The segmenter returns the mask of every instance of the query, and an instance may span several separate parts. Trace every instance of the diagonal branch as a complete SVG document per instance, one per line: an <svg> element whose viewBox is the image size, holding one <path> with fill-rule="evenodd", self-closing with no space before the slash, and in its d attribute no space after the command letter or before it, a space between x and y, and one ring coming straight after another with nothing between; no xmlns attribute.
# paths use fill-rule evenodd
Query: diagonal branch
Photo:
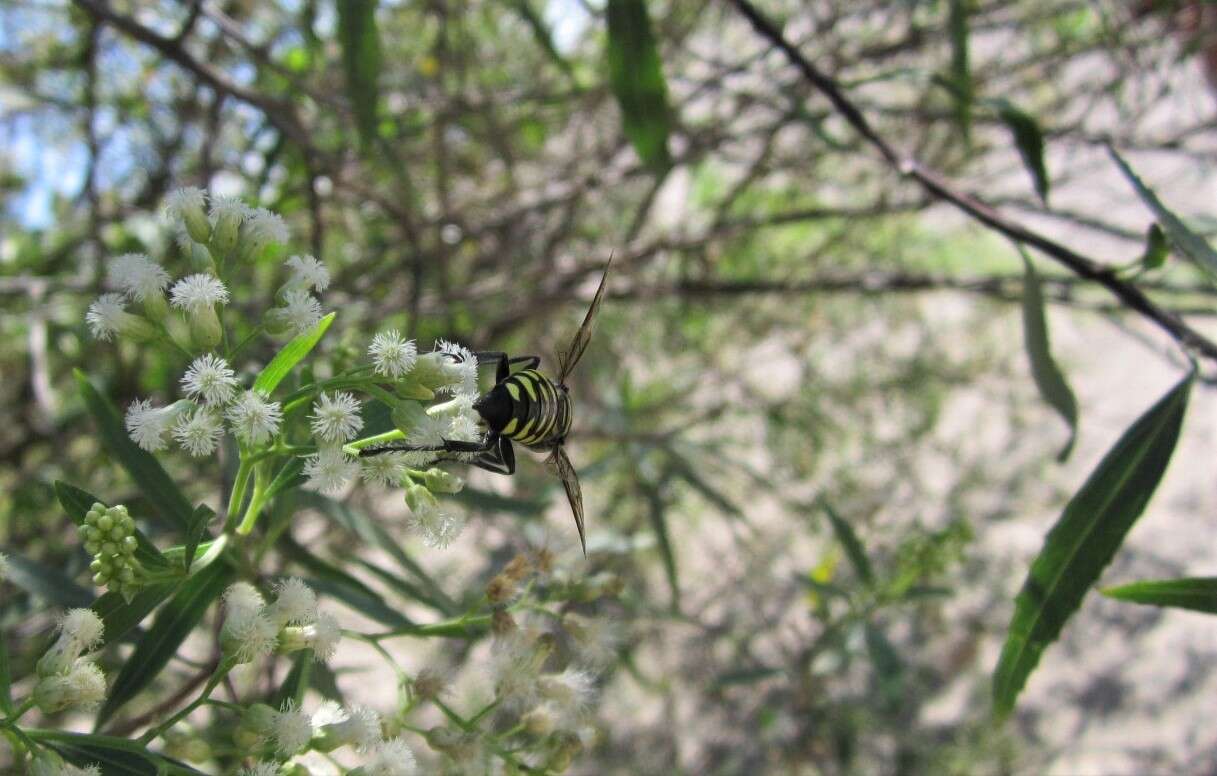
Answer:
<svg viewBox="0 0 1217 776"><path fill-rule="evenodd" d="M957 188L944 176L913 158L900 154L872 126L857 106L847 96L834 79L822 72L785 38L779 29L747 0L728 0L750 23L757 33L782 52L808 82L823 94L848 123L881 155L887 164L902 175L911 178L935 198L949 203L975 220L1017 242L1032 246L1083 278L1103 286L1127 306L1152 321L1185 348L1217 363L1217 344L1194 329L1178 316L1162 308L1137 287L1123 280L1111 269L1007 217L975 196Z"/></svg>

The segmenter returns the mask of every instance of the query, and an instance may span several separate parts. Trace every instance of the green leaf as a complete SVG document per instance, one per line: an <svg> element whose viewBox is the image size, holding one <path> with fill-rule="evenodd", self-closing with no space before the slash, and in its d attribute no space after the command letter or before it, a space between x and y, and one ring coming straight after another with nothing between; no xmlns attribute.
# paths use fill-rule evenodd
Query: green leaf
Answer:
<svg viewBox="0 0 1217 776"><path fill-rule="evenodd" d="M451 496L455 501L473 509L500 514L504 512L532 517L542 513L547 503L547 499L513 497L466 486L458 493Z"/></svg>
<svg viewBox="0 0 1217 776"><path fill-rule="evenodd" d="M1153 223L1148 227L1146 237L1146 246L1140 260L1140 264L1144 270L1151 270L1163 267L1169 255L1169 246L1164 233L1158 223Z"/></svg>
<svg viewBox="0 0 1217 776"><path fill-rule="evenodd" d="M96 423L103 446L127 471L165 524L176 532L182 533L186 531L193 508L153 455L137 446L126 433L122 419L112 404L93 385L84 374L77 369L74 373L85 403Z"/></svg>
<svg viewBox="0 0 1217 776"><path fill-rule="evenodd" d="M1025 279L1022 300L1023 325L1026 348L1034 381L1043 399L1058 412L1068 425L1070 433L1067 443L1058 455L1058 461L1067 460L1076 440L1078 413L1075 397L1063 374L1053 358L1051 351L1043 297L1039 278L1030 259L1024 250L1019 246L1025 266Z"/></svg>
<svg viewBox="0 0 1217 776"><path fill-rule="evenodd" d="M305 581L319 592L327 594L343 602L356 611L389 627L401 627L413 624L394 608L386 604L382 596L355 577L314 555L285 534L278 543L285 555L309 571L313 576Z"/></svg>
<svg viewBox="0 0 1217 776"><path fill-rule="evenodd" d="M268 701L268 705L280 710L289 700L296 708L300 708L305 693L309 687L312 670L315 661L313 652L310 648L295 653L292 667L283 682Z"/></svg>
<svg viewBox="0 0 1217 776"><path fill-rule="evenodd" d="M8 552L9 563L8 580L18 587L50 604L67 608L78 607L88 607L94 600L93 594L87 589L79 585L58 569L24 557L14 552Z"/></svg>
<svg viewBox="0 0 1217 776"><path fill-rule="evenodd" d="M970 0L949 0L948 29L951 47L951 62L949 78L952 93L955 99L956 120L966 143L970 143L974 92L970 68L969 33Z"/></svg>
<svg viewBox="0 0 1217 776"><path fill-rule="evenodd" d="M1031 175L1035 190L1042 202L1047 203L1049 188L1049 179L1044 159L1045 145L1043 134L1035 119L1007 100L999 99L988 101L996 110L1000 119L1011 132L1015 145L1027 170Z"/></svg>
<svg viewBox="0 0 1217 776"><path fill-rule="evenodd" d="M655 40L648 15L645 0L608 0L607 7L609 83L621 110L624 132L642 161L653 170L664 172L671 164L668 143L671 115L667 97L667 89Z"/></svg>
<svg viewBox="0 0 1217 776"><path fill-rule="evenodd" d="M1015 610L993 678L995 708L1000 717L1008 714L1045 648L1058 637L1061 629L1115 553L1131 527L1144 510L1166 468L1177 441L1194 377L1192 373L1179 382L1124 433L1066 506L1060 519L1048 534L1016 600Z"/></svg>
<svg viewBox="0 0 1217 776"><path fill-rule="evenodd" d="M306 461L305 457L293 457L285 464L276 475L263 495L263 500L268 502L281 492L304 482L305 478L302 473Z"/></svg>
<svg viewBox="0 0 1217 776"><path fill-rule="evenodd" d="M204 776L202 772L152 752L136 741L109 736L81 734L52 730L26 729L25 733L34 740L52 748L70 763L83 767L95 764L99 766L104 776L193 776Z"/></svg>
<svg viewBox="0 0 1217 776"><path fill-rule="evenodd" d="M178 583L167 582L147 586L140 590L129 603L118 593L108 592L98 598L91 607L96 614L101 617L104 625L104 639L106 644L116 643L138 626L156 607L176 590Z"/></svg>
<svg viewBox="0 0 1217 776"><path fill-rule="evenodd" d="M1217 614L1217 577L1198 577L1148 581L1140 581L1120 586L1105 589L1101 591L1105 596L1124 601L1166 607L1182 608L1202 612Z"/></svg>
<svg viewBox="0 0 1217 776"><path fill-rule="evenodd" d="M14 708L11 696L11 673L7 648L3 632L0 632L0 709L6 716L12 714Z"/></svg>
<svg viewBox="0 0 1217 776"><path fill-rule="evenodd" d="M1131 167L1114 148L1108 147L1109 153L1145 205L1154 212L1158 223L1174 246L1188 258L1213 277L1217 277L1217 254L1206 240L1187 226L1182 219L1169 209L1147 185L1139 178Z"/></svg>
<svg viewBox="0 0 1217 776"><path fill-rule="evenodd" d="M61 481L55 481L54 488L57 498L64 510L78 527L84 524L85 517L94 503L100 503L107 507L111 506L93 494ZM168 566L168 560L137 527L135 534L138 544L135 556L145 567L162 568Z"/></svg>
<svg viewBox="0 0 1217 776"><path fill-rule="evenodd" d="M338 15L338 34L341 50L347 90L350 97L361 139L366 147L371 145L377 136L379 91L378 80L381 69L381 49L376 17L376 0L342 0L336 4Z"/></svg>
<svg viewBox="0 0 1217 776"><path fill-rule="evenodd" d="M200 542L206 531L207 526L215 516L215 512L205 505L199 505L192 514L191 525L188 531L184 545L183 566L188 572L193 561Z"/></svg>
<svg viewBox="0 0 1217 776"><path fill-rule="evenodd" d="M828 517L834 532L862 581L868 584L872 583L874 578L873 571L870 562L860 541L848 522L841 518L827 501L821 500L820 503Z"/></svg>
<svg viewBox="0 0 1217 776"><path fill-rule="evenodd" d="M278 385L289 373L316 345L332 323L336 313L329 313L310 331L299 335L286 344L260 373L254 382L253 389L265 395L270 395ZM347 3L340 3L339 8L343 7Z"/></svg>
<svg viewBox="0 0 1217 776"><path fill-rule="evenodd" d="M228 563L213 563L184 582L172 599L159 611L152 625L123 665L96 720L96 725L100 727L120 708L153 681L177 651L182 643L202 619L209 607L222 593L235 576L233 569Z"/></svg>

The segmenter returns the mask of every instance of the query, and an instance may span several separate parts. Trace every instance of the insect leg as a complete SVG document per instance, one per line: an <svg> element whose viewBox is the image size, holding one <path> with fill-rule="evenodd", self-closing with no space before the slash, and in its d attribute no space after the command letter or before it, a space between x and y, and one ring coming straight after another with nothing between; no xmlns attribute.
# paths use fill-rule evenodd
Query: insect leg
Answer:
<svg viewBox="0 0 1217 776"><path fill-rule="evenodd" d="M498 437L490 435L482 442L470 442L451 440L445 440L439 445L388 444L383 446L361 450L360 457L367 457L389 452L412 452L482 453L492 449L497 443Z"/></svg>
<svg viewBox="0 0 1217 776"><path fill-rule="evenodd" d="M478 456L470 463L479 468L494 473L510 475L515 472L515 460L511 442L505 437L501 437L499 446Z"/></svg>

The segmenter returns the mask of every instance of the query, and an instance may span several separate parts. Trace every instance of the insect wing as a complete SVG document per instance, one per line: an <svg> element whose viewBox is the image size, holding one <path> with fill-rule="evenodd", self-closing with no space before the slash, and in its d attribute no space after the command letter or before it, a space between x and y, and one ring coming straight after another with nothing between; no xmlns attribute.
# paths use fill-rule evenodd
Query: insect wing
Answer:
<svg viewBox="0 0 1217 776"><path fill-rule="evenodd" d="M576 523L584 555L586 555L586 550L583 503L580 484L575 469L560 444L545 462L550 468L561 480L565 489Z"/></svg>
<svg viewBox="0 0 1217 776"><path fill-rule="evenodd" d="M593 321L602 300L610 267L612 263L612 256L610 256L598 288L582 323L579 329L566 349L558 354L558 382L562 384L581 358L591 338Z"/></svg>

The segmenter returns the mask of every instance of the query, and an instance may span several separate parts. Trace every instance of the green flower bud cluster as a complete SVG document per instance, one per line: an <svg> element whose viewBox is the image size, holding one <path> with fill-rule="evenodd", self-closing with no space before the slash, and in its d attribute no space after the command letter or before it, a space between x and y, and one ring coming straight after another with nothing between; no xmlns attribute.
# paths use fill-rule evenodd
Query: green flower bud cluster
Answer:
<svg viewBox="0 0 1217 776"><path fill-rule="evenodd" d="M86 515L84 523L78 530L85 549L93 558L89 569L94 573L93 582L97 587L106 587L129 600L141 586L140 579L141 566L134 556L138 543L135 535L135 524L125 506L106 507L99 503L94 503Z"/></svg>

